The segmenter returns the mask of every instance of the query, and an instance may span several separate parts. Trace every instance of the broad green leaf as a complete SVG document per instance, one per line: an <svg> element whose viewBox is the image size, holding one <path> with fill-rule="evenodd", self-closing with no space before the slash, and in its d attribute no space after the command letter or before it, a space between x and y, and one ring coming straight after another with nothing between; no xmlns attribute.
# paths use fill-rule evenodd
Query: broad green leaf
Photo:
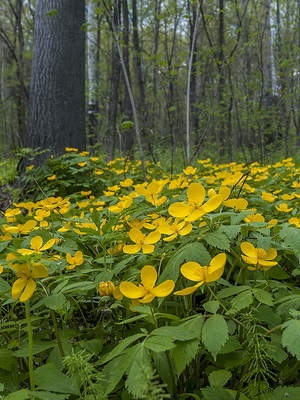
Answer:
<svg viewBox="0 0 300 400"><path fill-rule="evenodd" d="M224 318L220 314L215 314L207 319L204 324L202 330L202 340L207 350L213 355L214 359L216 359L216 356L219 352L222 347L228 339L228 326Z"/></svg>
<svg viewBox="0 0 300 400"><path fill-rule="evenodd" d="M13 367L14 367L17 365L17 361L13 354L13 351L4 348L0 348L0 358L1 362L0 364L0 368L4 369L7 371L11 371Z"/></svg>
<svg viewBox="0 0 300 400"><path fill-rule="evenodd" d="M170 370L170 368L166 368L166 365L168 365L168 359L166 353L165 353L159 352L161 353L155 353L153 354L153 358L155 370L162 380L165 385L166 383L169 392L173 393L173 378L172 373L173 375L173 370Z"/></svg>
<svg viewBox="0 0 300 400"><path fill-rule="evenodd" d="M57 369L54 364L46 364L34 370L34 376L35 382L38 387L38 390L54 392L61 393L65 393L77 395L81 395L75 379L71 377L67 376Z"/></svg>
<svg viewBox="0 0 300 400"><path fill-rule="evenodd" d="M282 345L287 348L288 351L299 360L300 360L300 344L299 346L300 340L300 320L293 319L288 321L287 321L282 325L284 329L282 335Z"/></svg>
<svg viewBox="0 0 300 400"><path fill-rule="evenodd" d="M216 314L220 306L219 302L215 300L211 300L213 301L209 301L203 304L203 307L205 310L206 311L213 314Z"/></svg>
<svg viewBox="0 0 300 400"><path fill-rule="evenodd" d="M170 352L171 355L175 365L177 376L179 376L187 365L195 358L199 350L199 340L198 338L183 342L178 342L175 348L173 348Z"/></svg>
<svg viewBox="0 0 300 400"><path fill-rule="evenodd" d="M64 287L61 290L62 293L79 293L86 292L90 290L95 290L95 282L83 281L81 282L77 282Z"/></svg>
<svg viewBox="0 0 300 400"><path fill-rule="evenodd" d="M123 376L128 370L131 363L132 355L132 349L129 349L128 353L127 351L121 355L113 359L100 371L103 376L103 383L102 383L104 391L106 395L110 394L116 387Z"/></svg>
<svg viewBox="0 0 300 400"><path fill-rule="evenodd" d="M242 348L241 344L240 343L237 339L237 338L233 336L229 336L227 341L225 343L221 348L219 352L219 354L224 354L231 353Z"/></svg>
<svg viewBox="0 0 300 400"><path fill-rule="evenodd" d="M283 240L284 238L284 244L291 249L299 256L300 256L300 246L299 233L299 229L294 227L288 226L283 228L282 228L279 234L279 235Z"/></svg>
<svg viewBox="0 0 300 400"><path fill-rule="evenodd" d="M260 305L260 306L254 309L253 311L253 315L260 320L260 321L268 324L270 328L274 327L280 324L281 322L281 318L275 313L271 307L264 305Z"/></svg>
<svg viewBox="0 0 300 400"><path fill-rule="evenodd" d="M65 400L69 398L70 396L70 394L62 394L52 393L48 391L39 391L37 390L33 392L30 392L34 397L35 400Z"/></svg>
<svg viewBox="0 0 300 400"><path fill-rule="evenodd" d="M273 299L272 295L268 292L262 289L256 288L255 287L252 291L256 299L261 303L271 306L273 305Z"/></svg>
<svg viewBox="0 0 300 400"><path fill-rule="evenodd" d="M39 341L35 340L33 343L33 354L35 355L50 349L56 346L56 342ZM28 343L23 343L18 350L14 351L14 356L19 357L28 357Z"/></svg>
<svg viewBox="0 0 300 400"><path fill-rule="evenodd" d="M202 329L205 319L203 315L199 314L196 315L183 322L181 325L183 327L188 331L193 332L197 338L201 339L201 333Z"/></svg>
<svg viewBox="0 0 300 400"><path fill-rule="evenodd" d="M145 393L145 376L151 376L153 372L149 351L143 343L135 345L136 349L131 349L134 354L127 377L126 383L125 384L128 391L136 398L141 398Z"/></svg>
<svg viewBox="0 0 300 400"><path fill-rule="evenodd" d="M251 289L244 291L235 297L231 300L231 304L232 308L228 312L230 315L235 314L241 310L245 308L247 308L251 305L253 301L253 297Z"/></svg>
<svg viewBox="0 0 300 400"><path fill-rule="evenodd" d="M0 245L0 254L5 248L6 250L6 248L10 242L11 241L3 241L5 242L1 242Z"/></svg>
<svg viewBox="0 0 300 400"><path fill-rule="evenodd" d="M214 386L221 387L225 386L230 379L232 375L233 374L229 371L222 369L214 371L211 374L210 372L208 379L211 386Z"/></svg>
<svg viewBox="0 0 300 400"><path fill-rule="evenodd" d="M53 310L57 310L61 308L66 302L67 300L63 293L57 293L59 294L54 294L44 298L43 301L44 305L49 308Z"/></svg>
<svg viewBox="0 0 300 400"><path fill-rule="evenodd" d="M227 288L225 288L221 290L217 293L217 297L221 299L236 295L240 293L250 289L250 286L243 285L241 286L234 286Z"/></svg>
<svg viewBox="0 0 300 400"><path fill-rule="evenodd" d="M144 344L146 348L147 348L155 352L161 352L169 350L175 347L176 345L173 340L173 339L167 337L159 336L155 336L149 336L145 342Z"/></svg>
<svg viewBox="0 0 300 400"><path fill-rule="evenodd" d="M283 268L278 265L275 266L266 271L266 275L272 278L280 280L284 280L290 278L290 276Z"/></svg>
<svg viewBox="0 0 300 400"><path fill-rule="evenodd" d="M238 235L241 231L241 226L239 225L230 225L226 226L222 226L220 229L220 232L225 234L230 240L232 240L238 236Z"/></svg>
<svg viewBox="0 0 300 400"><path fill-rule="evenodd" d="M170 258L163 271L159 278L158 283L160 283L168 279L172 280L177 281L179 276L180 266L184 263L188 261L194 261L199 263L202 265L209 265L210 259L211 261L211 256L202 243L196 242L191 242L193 243L184 244L179 247L173 254Z"/></svg>
<svg viewBox="0 0 300 400"><path fill-rule="evenodd" d="M22 389L13 393L11 393L7 396L4 398L7 400L25 400L32 399L32 396L29 390L27 389Z"/></svg>
<svg viewBox="0 0 300 400"><path fill-rule="evenodd" d="M278 315L288 315L291 309L299 309L300 305L300 296L299 294L295 294L295 295L286 296L275 301L275 305L276 304L282 303L277 307L276 313L277 312Z"/></svg>
<svg viewBox="0 0 300 400"><path fill-rule="evenodd" d="M172 338L170 339L175 340L184 341L194 339L196 336L194 332L189 331L184 327L181 325L177 326L166 326L160 327L152 331L152 335L156 335L158 336Z"/></svg>
<svg viewBox="0 0 300 400"><path fill-rule="evenodd" d="M218 387L207 387L202 389L201 388L202 396L203 394L205 400L234 400L235 398L235 396L231 395L226 389Z"/></svg>
<svg viewBox="0 0 300 400"><path fill-rule="evenodd" d="M223 250L229 251L230 249L230 241L228 237L224 234L220 232L209 232L205 234L203 238L210 246Z"/></svg>
<svg viewBox="0 0 300 400"><path fill-rule="evenodd" d="M285 399L289 400L294 400L300 399L300 387L278 387L273 391L272 396L272 400L280 400Z"/></svg>
<svg viewBox="0 0 300 400"><path fill-rule="evenodd" d="M125 349L131 344L139 339L146 336L142 333L137 333L139 334L132 335L120 341L118 345L109 353L99 362L100 365L108 362L114 358L120 355L123 351Z"/></svg>
<svg viewBox="0 0 300 400"><path fill-rule="evenodd" d="M11 287L7 281L2 278L0 278L0 293L9 293L11 291Z"/></svg>

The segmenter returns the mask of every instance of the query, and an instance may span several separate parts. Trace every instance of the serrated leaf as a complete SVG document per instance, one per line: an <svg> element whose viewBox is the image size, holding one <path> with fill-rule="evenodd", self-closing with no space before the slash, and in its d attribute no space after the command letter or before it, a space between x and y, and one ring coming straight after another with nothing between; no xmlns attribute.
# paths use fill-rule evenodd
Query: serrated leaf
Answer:
<svg viewBox="0 0 300 400"><path fill-rule="evenodd" d="M225 386L230 379L232 375L233 374L229 371L225 370L216 370L209 374L209 375L208 379L211 386L214 386L221 387Z"/></svg>
<svg viewBox="0 0 300 400"><path fill-rule="evenodd" d="M87 292L87 291L95 289L95 282L83 281L81 282L77 282L64 287L61 289L61 293L68 293L77 292L75 293L83 292Z"/></svg>
<svg viewBox="0 0 300 400"><path fill-rule="evenodd" d="M218 387L207 387L202 389L201 388L202 396L203 394L205 400L233 400L236 398L230 394L226 389Z"/></svg>
<svg viewBox="0 0 300 400"><path fill-rule="evenodd" d="M196 337L195 333L191 331L187 331L187 330L184 326L180 325L178 326L166 326L160 327L152 331L152 335L156 335L158 336L172 338L170 339L175 340L184 341L193 339Z"/></svg>
<svg viewBox="0 0 300 400"><path fill-rule="evenodd" d="M279 235L283 240L284 238L284 245L288 247L294 251L299 257L300 255L300 242L299 237L300 235L299 230L300 229L289 226L282 228L279 234Z"/></svg>
<svg viewBox="0 0 300 400"><path fill-rule="evenodd" d="M230 241L228 237L224 234L220 232L209 232L205 234L204 239L210 246L223 250L229 251L230 249Z"/></svg>
<svg viewBox="0 0 300 400"><path fill-rule="evenodd" d="M278 265L275 266L269 269L265 272L267 276L268 276L275 279L280 280L284 280L290 278L290 276L283 268Z"/></svg>
<svg viewBox="0 0 300 400"><path fill-rule="evenodd" d="M206 311L213 314L216 314L220 306L219 302L215 300L211 300L213 301L209 301L203 304L203 307L205 310Z"/></svg>
<svg viewBox="0 0 300 400"><path fill-rule="evenodd" d="M7 293L11 291L11 287L7 281L2 278L0 278L0 293Z"/></svg>
<svg viewBox="0 0 300 400"><path fill-rule="evenodd" d="M35 355L50 349L56 346L56 343L54 342L38 341L36 339L33 343L33 354ZM22 343L22 344L19 349L13 352L14 356L19 357L27 357L28 355L28 343Z"/></svg>
<svg viewBox="0 0 300 400"><path fill-rule="evenodd" d="M146 336L145 335L144 333L137 333L139 334L132 335L120 341L120 343L108 354L101 360L100 361L100 365L108 362L114 358L118 356L131 344L139 339Z"/></svg>
<svg viewBox="0 0 300 400"><path fill-rule="evenodd" d="M55 365L50 363L37 368L34 372L34 376L36 385L38 386L38 390L48 391L52 392L73 394L76 395L81 395L75 379L71 377L67 376L57 369Z"/></svg>
<svg viewBox="0 0 300 400"><path fill-rule="evenodd" d="M31 393L34 397L35 400L64 400L69 398L70 396L70 394L62 394L52 393L48 391L47 392L43 391L39 391L37 390Z"/></svg>
<svg viewBox="0 0 300 400"><path fill-rule="evenodd" d="M224 233L230 240L232 240L238 236L238 235L241 231L241 226L239 225L230 225L226 226L222 226L220 229L220 232Z"/></svg>
<svg viewBox="0 0 300 400"><path fill-rule="evenodd" d="M170 258L163 271L159 278L158 283L160 283L168 279L174 280L176 282L179 276L180 267L184 262L189 261L194 261L199 263L202 265L209 265L211 258L209 253L202 243L197 242L193 242L187 244L181 245L173 254Z"/></svg>
<svg viewBox="0 0 300 400"><path fill-rule="evenodd" d="M244 291L231 300L231 305L232 307L228 312L229 315L235 314L241 310L250 306L253 302L253 297L252 292L250 289L246 291Z"/></svg>
<svg viewBox="0 0 300 400"><path fill-rule="evenodd" d="M272 295L268 292L262 289L256 288L255 287L252 291L256 299L261 303L271 306L273 305L273 299Z"/></svg>
<svg viewBox="0 0 300 400"><path fill-rule="evenodd" d="M282 335L282 343L283 347L286 347L289 352L299 360L300 360L300 345L299 347L300 339L300 320L293 319L293 320L286 321L283 325L282 325L284 329Z"/></svg>
<svg viewBox="0 0 300 400"><path fill-rule="evenodd" d="M132 349L134 356L132 360L125 385L128 391L136 398L141 398L145 393L145 376L149 376L149 374L153 373L149 351L143 344L137 344L135 349Z"/></svg>
<svg viewBox="0 0 300 400"><path fill-rule="evenodd" d="M205 318L203 315L198 314L190 318L186 321L185 321L180 325L183 327L188 331L193 332L197 338L201 339L201 333Z"/></svg>
<svg viewBox="0 0 300 400"><path fill-rule="evenodd" d="M227 341L226 342L221 348L219 352L219 354L224 354L231 353L242 348L242 347L239 341L233 336L229 336Z"/></svg>
<svg viewBox="0 0 300 400"><path fill-rule="evenodd" d="M288 314L291 309L299 309L300 307L300 295L296 294L294 295L286 296L275 301L275 304L281 303L277 308L276 312L277 312L278 315L281 315Z"/></svg>
<svg viewBox="0 0 300 400"><path fill-rule="evenodd" d="M61 308L66 302L67 300L63 293L57 293L59 294L54 294L44 298L43 300L43 304L47 307L53 310L57 310Z"/></svg>
<svg viewBox="0 0 300 400"><path fill-rule="evenodd" d="M187 365L195 358L199 350L199 339L194 339L184 342L178 342L175 348L170 351L170 353L174 362L176 370L177 376L179 376Z"/></svg>
<svg viewBox="0 0 300 400"><path fill-rule="evenodd" d="M17 361L15 356L13 355L13 351L7 349L1 348L0 349L0 359L1 361L0 368L4 369L7 371L11 371L13 367L17 365Z"/></svg>
<svg viewBox="0 0 300 400"><path fill-rule="evenodd" d="M202 330L202 340L207 350L213 355L214 359L216 359L216 356L219 352L222 347L228 339L228 326L224 318L220 314L215 314L207 319L204 324Z"/></svg>
<svg viewBox="0 0 300 400"><path fill-rule="evenodd" d="M222 289L217 293L217 297L220 299L226 298L231 296L236 295L240 293L250 289L250 286L243 285L241 286L234 286Z"/></svg>
<svg viewBox="0 0 300 400"><path fill-rule="evenodd" d="M6 250L6 248L10 242L11 241L3 241L5 242L1 242L0 245L0 254L5 248Z"/></svg>
<svg viewBox="0 0 300 400"><path fill-rule="evenodd" d="M151 336L144 342L145 347L155 352L161 352L169 350L175 347L176 345L173 340L167 337L157 336Z"/></svg>
<svg viewBox="0 0 300 400"><path fill-rule="evenodd" d="M101 371L101 375L103 376L103 389L106 395L110 394L115 388L129 367L131 362L132 355L131 348L129 352L126 351L121 355L113 359L107 364L104 367Z"/></svg>

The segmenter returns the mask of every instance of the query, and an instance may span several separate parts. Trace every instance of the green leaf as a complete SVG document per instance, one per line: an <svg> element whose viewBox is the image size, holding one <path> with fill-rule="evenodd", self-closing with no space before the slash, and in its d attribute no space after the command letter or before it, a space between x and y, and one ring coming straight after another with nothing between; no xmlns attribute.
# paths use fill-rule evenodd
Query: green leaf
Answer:
<svg viewBox="0 0 300 400"><path fill-rule="evenodd" d="M6 371L10 371L14 368L13 367L17 365L17 361L13 354L13 351L7 349L1 348L0 349L0 359L1 361L0 368L5 369Z"/></svg>
<svg viewBox="0 0 300 400"><path fill-rule="evenodd" d="M221 387L225 386L230 379L232 375L233 374L229 371L220 369L221 370L212 371L214 372L210 373L208 379L211 386L216 386Z"/></svg>
<svg viewBox="0 0 300 400"><path fill-rule="evenodd" d="M121 355L115 358L108 363L104 367L101 371L101 375L103 375L103 389L106 395L110 394L115 388L129 367L131 362L132 354L131 349L127 350Z"/></svg>
<svg viewBox="0 0 300 400"><path fill-rule="evenodd" d="M194 332L188 331L187 332L186 328L181 325L177 326L166 326L160 327L152 331L152 335L155 335L163 337L167 337L173 340L185 341L188 340L194 339L196 336Z"/></svg>
<svg viewBox="0 0 300 400"><path fill-rule="evenodd" d="M7 281L2 278L0 278L0 293L7 293L11 291L11 287Z"/></svg>
<svg viewBox="0 0 300 400"><path fill-rule="evenodd" d="M173 340L167 337L157 336L150 336L145 342L145 347L155 352L163 352L171 349L175 347L176 345Z"/></svg>
<svg viewBox="0 0 300 400"><path fill-rule="evenodd" d="M205 234L203 239L211 246L219 249L229 251L230 249L230 241L228 237L224 234L220 232L209 232Z"/></svg>
<svg viewBox="0 0 300 400"><path fill-rule="evenodd" d="M11 241L3 241L5 242L1 242L0 245L0 254L5 248L6 250L6 248L10 242Z"/></svg>
<svg viewBox="0 0 300 400"><path fill-rule="evenodd" d="M284 329L282 335L282 345L287 348L288 351L299 360L300 360L300 344L299 346L300 340L300 320L293 319L288 321L287 321L282 325Z"/></svg>
<svg viewBox="0 0 300 400"><path fill-rule="evenodd" d="M282 280L290 278L290 276L283 268L278 265L276 265L265 272L267 276L268 276L275 279Z"/></svg>
<svg viewBox="0 0 300 400"><path fill-rule="evenodd" d="M268 292L262 289L256 288L255 287L252 291L256 299L261 303L271 306L273 305L273 299L272 295Z"/></svg>
<svg viewBox="0 0 300 400"><path fill-rule="evenodd" d="M174 361L175 366L176 370L177 376L179 376L187 365L195 358L199 350L199 339L197 338L198 339L193 339L188 341L182 342L178 342L175 348L170 351L170 353Z"/></svg>
<svg viewBox="0 0 300 400"><path fill-rule="evenodd" d="M283 240L284 238L284 245L288 247L294 251L299 257L300 255L300 245L299 234L299 230L300 229L289 226L282 228L279 234L279 235Z"/></svg>
<svg viewBox="0 0 300 400"><path fill-rule="evenodd" d="M37 391L31 392L31 393L34 397L35 400L39 399L40 400L64 400L69 398L70 396L70 394L62 394L52 393L48 391L39 391L35 390Z"/></svg>
<svg viewBox="0 0 300 400"><path fill-rule="evenodd" d="M203 304L203 307L205 310L206 311L213 314L216 314L220 306L219 302L215 300L211 300L213 301L209 301Z"/></svg>
<svg viewBox="0 0 300 400"><path fill-rule="evenodd" d="M136 398L142 397L145 393L145 377L151 375L153 371L151 364L151 359L149 354L149 350L145 347L143 343L137 344L135 349L132 349L133 354L134 354L128 374L126 382L126 387L129 392Z"/></svg>
<svg viewBox="0 0 300 400"><path fill-rule="evenodd" d="M235 396L231 395L226 389L218 387L209 387L201 389L202 395L203 395L205 400L234 400L235 398Z"/></svg>
<svg viewBox="0 0 300 400"><path fill-rule="evenodd" d="M131 344L141 338L147 336L143 333L137 333L139 334L132 335L120 341L120 343L107 355L101 360L100 361L99 365L106 363L116 357L120 355L123 351L125 349Z"/></svg>
<svg viewBox="0 0 300 400"><path fill-rule="evenodd" d="M291 400L295 399L295 400L300 398L300 387L278 387L273 391L272 396L272 400L280 400L284 399Z"/></svg>
<svg viewBox="0 0 300 400"><path fill-rule="evenodd" d="M202 265L209 265L211 258L209 253L202 243L196 242L191 242L193 243L184 244L179 247L173 254L170 258L163 271L159 278L158 283L160 283L168 279L172 280L177 281L179 276L180 266L184 263L188 261L194 261L199 263Z"/></svg>
<svg viewBox="0 0 300 400"><path fill-rule="evenodd" d="M193 332L195 336L196 337L200 339L201 337L202 328L205 320L204 316L200 314L198 314L194 316L183 322L181 325L183 327L188 331Z"/></svg>
<svg viewBox="0 0 300 400"><path fill-rule="evenodd" d="M34 376L35 382L38 387L38 390L48 391L52 392L65 393L77 395L81 395L75 379L67 376L57 369L55 365L50 363L37 368L34 372Z"/></svg>
<svg viewBox="0 0 300 400"><path fill-rule="evenodd" d="M13 393L11 393L7 396L4 398L7 400L25 400L32 399L32 396L29 390L27 389L22 389Z"/></svg>
<svg viewBox="0 0 300 400"><path fill-rule="evenodd" d="M218 298L221 299L236 295L240 293L250 289L250 287L248 286L243 285L241 286L234 286L220 290L217 295Z"/></svg>
<svg viewBox="0 0 300 400"><path fill-rule="evenodd" d="M300 307L300 295L298 294L294 294L296 295L290 295L276 300L275 303L275 304L282 303L277 307L277 311L276 309L278 315L282 315L286 314L287 315L291 309L299 309Z"/></svg>
<svg viewBox="0 0 300 400"><path fill-rule="evenodd" d="M252 292L250 288L249 290L245 291L244 291L231 300L231 304L232 308L229 310L228 314L233 315L231 314L235 314L241 310L245 308L247 308L252 304L253 300Z"/></svg>
<svg viewBox="0 0 300 400"><path fill-rule="evenodd" d="M64 293L79 293L86 292L90 290L95 290L95 282L83 281L81 282L77 282L69 285L61 289L61 292Z"/></svg>
<svg viewBox="0 0 300 400"><path fill-rule="evenodd" d="M202 340L207 350L213 355L214 359L216 359L216 356L219 352L222 347L226 342L228 338L228 326L224 318L220 314L215 314L207 319L204 324L202 331Z"/></svg>
<svg viewBox="0 0 300 400"><path fill-rule="evenodd" d="M229 336L227 341L226 342L221 348L219 352L219 354L224 354L231 353L242 348L242 347L239 341L233 336Z"/></svg>
<svg viewBox="0 0 300 400"><path fill-rule="evenodd" d="M55 347L56 343L54 342L39 341L35 340L33 343L33 354L35 355ZM28 355L28 343L22 343L22 344L18 350L14 351L14 353L13 353L15 357L27 357Z"/></svg>
<svg viewBox="0 0 300 400"><path fill-rule="evenodd" d="M57 293L59 294L54 294L44 298L43 300L43 304L47 307L53 310L57 310L61 308L66 302L67 300L63 293Z"/></svg>
<svg viewBox="0 0 300 400"><path fill-rule="evenodd" d="M230 225L226 226L222 226L220 229L220 232L225 234L231 240L232 240L238 236L238 235L241 231L241 226L239 225Z"/></svg>

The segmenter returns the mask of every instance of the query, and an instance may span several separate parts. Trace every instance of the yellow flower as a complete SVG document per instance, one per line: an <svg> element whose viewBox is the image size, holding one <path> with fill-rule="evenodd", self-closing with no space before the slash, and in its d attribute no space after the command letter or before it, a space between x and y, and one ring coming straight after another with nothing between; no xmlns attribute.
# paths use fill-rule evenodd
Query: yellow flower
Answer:
<svg viewBox="0 0 300 400"><path fill-rule="evenodd" d="M87 162L85 160L84 162L80 162L79 161L78 166L83 167L85 166Z"/></svg>
<svg viewBox="0 0 300 400"><path fill-rule="evenodd" d="M33 165L28 166L26 167L26 171L30 171L30 170L34 169L35 166Z"/></svg>
<svg viewBox="0 0 300 400"><path fill-rule="evenodd" d="M199 282L195 285L176 292L173 294L180 295L188 295L194 292L199 287L205 283L213 282L219 279L223 274L226 262L226 253L220 253L211 260L209 266L202 266L196 262L188 262L182 265L180 269L182 274L188 279L192 281Z"/></svg>
<svg viewBox="0 0 300 400"><path fill-rule="evenodd" d="M18 233L23 234L27 234L33 230L36 226L37 225L37 221L33 220L29 220L23 224L18 224L17 226L13 226L3 225L4 230L8 232L17 234Z"/></svg>
<svg viewBox="0 0 300 400"><path fill-rule="evenodd" d="M12 287L12 299L18 299L22 302L29 300L32 296L36 287L36 283L34 279L47 277L49 275L46 267L40 263L34 263L31 267L27 264L12 264L11 268L17 272L18 279L14 283Z"/></svg>
<svg viewBox="0 0 300 400"><path fill-rule="evenodd" d="M129 236L131 240L136 244L132 245L125 245L123 249L123 252L129 254L134 254L140 251L141 249L144 254L152 253L154 251L154 247L153 243L159 242L161 235L160 233L156 231L151 233L147 235L143 234L138 228L132 228L129 232Z"/></svg>
<svg viewBox="0 0 300 400"><path fill-rule="evenodd" d="M279 206L275 206L276 209L281 212L289 212L293 210L293 207L288 208L288 205L285 203L280 203Z"/></svg>
<svg viewBox="0 0 300 400"><path fill-rule="evenodd" d="M262 198L266 201L270 203L274 202L277 196L274 196L274 194L265 192L262 192Z"/></svg>
<svg viewBox="0 0 300 400"><path fill-rule="evenodd" d="M133 185L133 180L130 178L129 178L125 179L126 180L120 182L120 186L125 188L130 187Z"/></svg>
<svg viewBox="0 0 300 400"><path fill-rule="evenodd" d="M221 195L223 200L227 200L229 198L231 191L227 186L221 186L219 189L218 194ZM215 190L214 189L209 189L208 192L209 199L217 194Z"/></svg>
<svg viewBox="0 0 300 400"><path fill-rule="evenodd" d="M120 292L126 297L133 299L138 299L140 303L149 303L156 297L166 297L173 291L175 284L173 280L167 280L156 287L155 286L157 279L157 272L155 268L151 265L147 265L142 268L141 273L141 284L137 286L131 282L124 281L120 283L119 288Z"/></svg>
<svg viewBox="0 0 300 400"><path fill-rule="evenodd" d="M166 196L159 197L159 193L161 192L164 187L165 184L154 180L153 181L149 183L147 187L145 188L144 184L140 184L135 186L135 190L137 194L145 197L147 201L157 207L161 205L167 200Z"/></svg>
<svg viewBox="0 0 300 400"><path fill-rule="evenodd" d="M70 270L76 268L74 267L82 265L84 261L83 254L80 250L78 251L76 251L74 257L69 253L66 254L66 259L68 263L68 264L71 264L65 268Z"/></svg>
<svg viewBox="0 0 300 400"><path fill-rule="evenodd" d="M242 258L246 263L251 265L255 265L255 267L248 266L248 270L257 270L255 269L267 270L271 267L277 265L277 261L270 261L277 257L277 251L273 248L271 248L267 251L262 248L255 248L251 243L247 242L243 242L241 245L241 249L244 254L242 254Z"/></svg>
<svg viewBox="0 0 300 400"><path fill-rule="evenodd" d="M114 292L116 288L115 287L114 283L110 281L105 281L107 282L100 282L98 287L98 291L101 297L102 296L108 296L113 295Z"/></svg>
<svg viewBox="0 0 300 400"><path fill-rule="evenodd" d="M248 201L246 199L240 198L236 198L238 199L230 199L223 202L223 203L226 207L235 209L236 210L242 210L246 209L248 205Z"/></svg>
<svg viewBox="0 0 300 400"><path fill-rule="evenodd" d="M263 215L259 214L252 213L254 214L251 214L244 218L244 221L248 223L259 222L265 222L265 219Z"/></svg>
<svg viewBox="0 0 300 400"><path fill-rule="evenodd" d="M66 147L65 150L67 152L78 152L78 150L79 149L75 148Z"/></svg>
<svg viewBox="0 0 300 400"><path fill-rule="evenodd" d="M109 207L108 208L110 212L115 213L119 213L128 208L132 205L133 201L133 199L132 198L128 196L124 196L121 201L120 201L116 204Z"/></svg>
<svg viewBox="0 0 300 400"><path fill-rule="evenodd" d="M47 180L52 181L52 180L56 180L57 178L58 177L54 174L55 175L52 175L48 177L47 176Z"/></svg>
<svg viewBox="0 0 300 400"><path fill-rule="evenodd" d="M192 228L193 227L191 223L184 221L180 221L177 217L174 222L170 225L166 222L157 227L157 231L163 234L170 235L162 240L167 241L171 241L177 237L178 235L183 236L187 235L191 232Z"/></svg>
<svg viewBox="0 0 300 400"><path fill-rule="evenodd" d="M16 250L23 255L29 255L37 253L38 254L43 251L50 249L55 244L56 240L55 238L48 240L43 246L43 241L42 237L38 236L36 236L31 239L30 244L30 249L27 249L23 248Z"/></svg>
<svg viewBox="0 0 300 400"><path fill-rule="evenodd" d="M50 214L51 214L49 210L37 209L39 210L36 210L35 214L34 219L38 221L41 221L50 216Z"/></svg>
<svg viewBox="0 0 300 400"><path fill-rule="evenodd" d="M21 214L21 210L18 208L12 209L10 208L6 209L4 216L8 222L15 222L16 220L16 216Z"/></svg>
<svg viewBox="0 0 300 400"><path fill-rule="evenodd" d="M187 166L184 170L183 168L183 173L186 175L195 175L197 171L197 170L196 166L194 169L192 166Z"/></svg>
<svg viewBox="0 0 300 400"><path fill-rule="evenodd" d="M4 266L0 265L0 275L3 271L3 267Z"/></svg>
<svg viewBox="0 0 300 400"><path fill-rule="evenodd" d="M300 228L300 218L296 217L293 217L288 220L289 224L295 225L296 227Z"/></svg>
<svg viewBox="0 0 300 400"><path fill-rule="evenodd" d="M203 204L205 197L206 192L204 187L199 183L192 183L188 188L187 192L187 196L188 200L187 204L182 202L176 202L170 205L168 209L169 214L174 217L181 218L185 218L186 221L190 222L198 220L204 215L218 208L223 200L221 195L216 195L211 198L204 204Z"/></svg>

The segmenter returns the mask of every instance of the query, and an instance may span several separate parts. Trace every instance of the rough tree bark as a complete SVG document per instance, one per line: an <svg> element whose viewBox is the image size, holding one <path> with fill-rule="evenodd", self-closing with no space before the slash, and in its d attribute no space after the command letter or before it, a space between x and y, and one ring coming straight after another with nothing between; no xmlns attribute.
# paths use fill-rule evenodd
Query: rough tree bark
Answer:
<svg viewBox="0 0 300 400"><path fill-rule="evenodd" d="M85 19L85 0L38 0L36 6L34 41L34 56L33 60L29 110L30 109L29 119L24 146L35 149L50 150L51 154L58 155L63 153L66 146L84 149L86 144L85 135L85 36L82 29ZM43 155L34 160L36 164L42 163L47 156Z"/></svg>

